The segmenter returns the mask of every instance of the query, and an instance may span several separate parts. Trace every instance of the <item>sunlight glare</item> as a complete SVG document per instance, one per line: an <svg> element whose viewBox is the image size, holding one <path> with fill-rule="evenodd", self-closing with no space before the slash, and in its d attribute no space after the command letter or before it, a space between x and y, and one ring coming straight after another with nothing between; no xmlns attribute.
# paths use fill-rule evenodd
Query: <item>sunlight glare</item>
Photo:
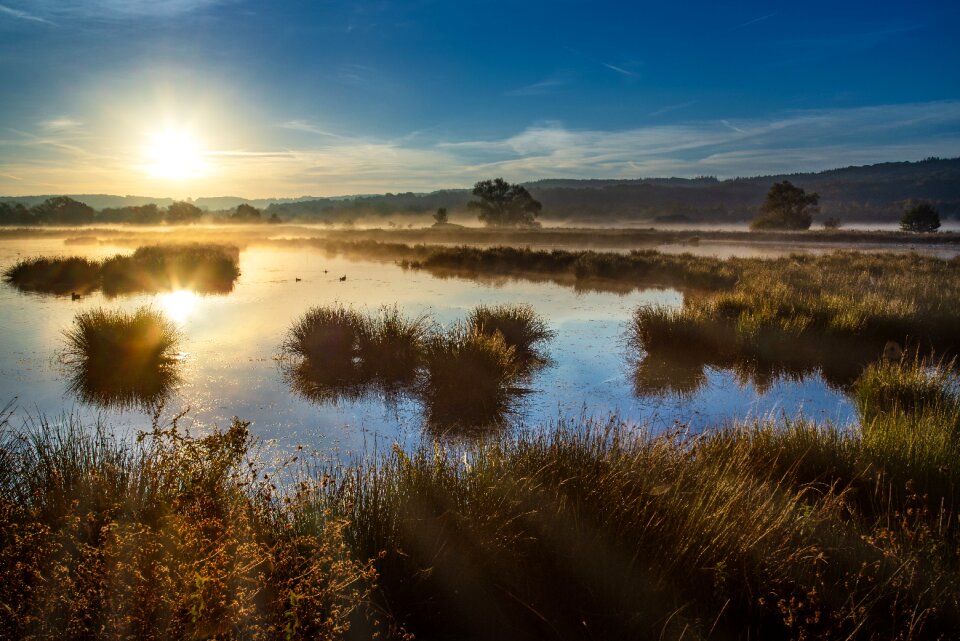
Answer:
<svg viewBox="0 0 960 641"><path fill-rule="evenodd" d="M162 294L159 298L160 304L165 313L176 323L181 324L188 318L193 311L197 301L198 297L194 292L186 290L178 290L173 292Z"/></svg>
<svg viewBox="0 0 960 641"><path fill-rule="evenodd" d="M152 177L176 180L185 180L205 174L208 168L204 158L204 154L198 141L195 137L186 131L173 129L167 129L154 135L150 145L146 151L148 172Z"/></svg>

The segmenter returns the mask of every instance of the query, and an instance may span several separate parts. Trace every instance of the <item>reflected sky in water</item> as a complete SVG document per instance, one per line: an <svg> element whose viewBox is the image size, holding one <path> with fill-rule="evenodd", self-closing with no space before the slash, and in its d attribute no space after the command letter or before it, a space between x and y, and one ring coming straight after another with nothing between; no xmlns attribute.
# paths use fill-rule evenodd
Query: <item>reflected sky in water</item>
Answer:
<svg viewBox="0 0 960 641"><path fill-rule="evenodd" d="M750 385L741 386L731 372L706 368L705 384L689 396L636 396L625 332L632 310L645 302L680 306L683 296L675 290L646 290L625 294L578 292L567 286L507 279L482 283L460 278L438 279L423 271L405 271L392 264L332 258L315 249L290 250L254 247L240 252L241 275L232 294L217 296L178 292L107 299L98 293L79 299L20 293L10 286L0 286L0 403L16 398L17 414L54 416L70 410L91 418L100 415L119 428L142 429L150 424L146 414L133 410L122 411L82 404L68 392L68 379L59 360L63 331L80 310L101 307L131 309L146 304L162 310L182 329L182 382L162 413L166 418L187 410L186 426L228 425L233 415L252 422L252 431L263 440L277 442L284 450L299 443L343 454L419 438L422 425L421 407L414 399L370 397L317 405L290 390L278 363L281 342L290 324L314 305L341 302L371 313L382 304L397 304L409 317L426 311L446 327L460 319L476 304L531 303L558 334L546 347L552 363L533 378L533 393L523 397L517 418L532 426L571 416L619 414L623 418L661 429L682 421L698 429L746 417L781 414L849 422L854 416L849 400L814 377L801 382L779 381L760 392ZM65 254L101 257L131 250L107 245L65 246L57 239L0 240L0 269L24 256Z"/></svg>

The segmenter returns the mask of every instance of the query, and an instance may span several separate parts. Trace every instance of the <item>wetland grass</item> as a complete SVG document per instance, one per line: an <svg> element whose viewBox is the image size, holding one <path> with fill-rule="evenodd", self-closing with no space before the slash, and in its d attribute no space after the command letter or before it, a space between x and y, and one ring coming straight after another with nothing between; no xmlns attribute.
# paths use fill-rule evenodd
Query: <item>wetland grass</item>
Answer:
<svg viewBox="0 0 960 641"><path fill-rule="evenodd" d="M278 489L259 469L244 422L202 438L187 438L178 427L152 427L139 442L119 441L100 426L85 428L72 421L41 422L17 431L0 420L0 603L0 633L11 638L368 638L379 628L387 638L526 639L798 639L955 638L960 621L960 457L956 439L937 439L938 449L915 447L915 434L955 428L956 389L949 378L913 360L866 372L860 386L898 388L915 402L877 407L861 427L843 429L800 421L759 422L691 434L682 430L654 435L619 421L576 421L469 442L429 443L409 451L401 448L346 465L322 465ZM880 419L894 420L907 429L872 432Z"/></svg>
<svg viewBox="0 0 960 641"><path fill-rule="evenodd" d="M525 371L513 345L508 344L501 333L486 334L468 326L458 324L443 333L432 335L426 344L424 379L419 393L424 403L428 424L437 432L460 433L500 427L517 400L526 390L521 384Z"/></svg>
<svg viewBox="0 0 960 641"><path fill-rule="evenodd" d="M466 322L469 328L475 332L491 336L497 333L501 334L506 344L514 349L520 358L527 359L535 357L540 346L555 337L555 332L548 327L544 319L529 304L502 304L493 306L481 305L473 308L468 315Z"/></svg>
<svg viewBox="0 0 960 641"><path fill-rule="evenodd" d="M99 290L110 296L141 292L173 291L179 289L187 289L201 293L226 293L232 290L234 283L239 276L239 253L236 247L212 244L169 244L140 247L130 256L119 255L98 261L77 257L40 257L21 260L3 273L4 281L23 291L63 295L70 293L84 294Z"/></svg>
<svg viewBox="0 0 960 641"><path fill-rule="evenodd" d="M375 563L381 579L375 598L389 604L406 629L425 638L697 639L724 638L796 639L953 638L960 620L960 557L958 513L960 498L946 491L960 481L960 466L934 457L906 465L910 444L901 432L890 434L890 452L880 451L866 433L801 422L761 422L692 435L683 432L649 435L613 421L560 424L556 430L529 432L474 443L464 448L432 445L410 453L398 449L374 462L344 468L317 498L320 508L343 514L349 524L344 535L359 556L386 550ZM935 415L905 414L915 431L934 428Z"/></svg>
<svg viewBox="0 0 960 641"><path fill-rule="evenodd" d="M358 637L373 635L370 619L357 616L376 577L369 564L353 558L344 545L342 521L308 507L306 489L288 491L282 500L256 460L246 423L235 421L229 429L200 438L187 438L177 426L152 428L139 442L117 439L102 425L83 425L71 416L58 421L39 420L15 430L6 419L0 425L0 526L0 637L7 639L117 639L176 640L224 638L261 639L341 639L354 621L363 628Z"/></svg>
<svg viewBox="0 0 960 641"><path fill-rule="evenodd" d="M179 380L177 353L180 337L175 325L160 312L147 307L140 307L132 313L99 309L82 312L75 317L72 326L64 331L65 345L63 361L70 370L70 389L80 400L104 406L152 408L164 400Z"/></svg>

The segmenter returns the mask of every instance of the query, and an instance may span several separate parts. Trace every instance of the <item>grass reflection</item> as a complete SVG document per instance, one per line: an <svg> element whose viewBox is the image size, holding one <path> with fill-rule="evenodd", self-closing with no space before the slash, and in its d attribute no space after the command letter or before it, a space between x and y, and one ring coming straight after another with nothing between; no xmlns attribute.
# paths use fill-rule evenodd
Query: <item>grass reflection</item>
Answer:
<svg viewBox="0 0 960 641"><path fill-rule="evenodd" d="M311 401L321 403L355 400L376 391L393 400L403 395L415 397L422 403L428 428L438 433L469 432L500 427L523 394L533 373L548 362L537 347L554 335L530 306L520 305L475 308L466 321L442 332L428 316L406 317L395 306L382 308L372 317L341 305L312 308L291 326L282 344L281 371L294 393Z"/></svg>

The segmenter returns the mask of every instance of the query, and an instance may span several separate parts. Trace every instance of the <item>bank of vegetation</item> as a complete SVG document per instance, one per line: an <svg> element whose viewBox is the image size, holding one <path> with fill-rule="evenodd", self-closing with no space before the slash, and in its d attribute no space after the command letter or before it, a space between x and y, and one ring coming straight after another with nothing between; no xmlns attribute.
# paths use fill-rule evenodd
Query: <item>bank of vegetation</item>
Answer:
<svg viewBox="0 0 960 641"><path fill-rule="evenodd" d="M180 289L187 289L203 293L225 293L231 291L239 274L239 251L235 246L193 243L189 244L168 244L138 247L131 255L117 255L100 261L78 257L38 257L23 259L6 269L3 275L4 281L23 291L58 295L71 294L81 295L100 290L109 296L142 292L172 291Z"/></svg>
<svg viewBox="0 0 960 641"><path fill-rule="evenodd" d="M386 637L485 639L955 638L960 621L960 507L956 490L960 477L960 402L955 371L947 364L908 359L869 366L855 386L860 423L851 429L799 422L754 423L693 434L681 431L652 435L620 422L576 422L464 444L428 444L410 451L399 448L344 466L291 464L266 473L256 462L245 424L195 439L175 427L154 427L136 444L69 421L40 421L19 430L3 421L0 475L0 628L9 638L370 638L377 629Z"/></svg>

